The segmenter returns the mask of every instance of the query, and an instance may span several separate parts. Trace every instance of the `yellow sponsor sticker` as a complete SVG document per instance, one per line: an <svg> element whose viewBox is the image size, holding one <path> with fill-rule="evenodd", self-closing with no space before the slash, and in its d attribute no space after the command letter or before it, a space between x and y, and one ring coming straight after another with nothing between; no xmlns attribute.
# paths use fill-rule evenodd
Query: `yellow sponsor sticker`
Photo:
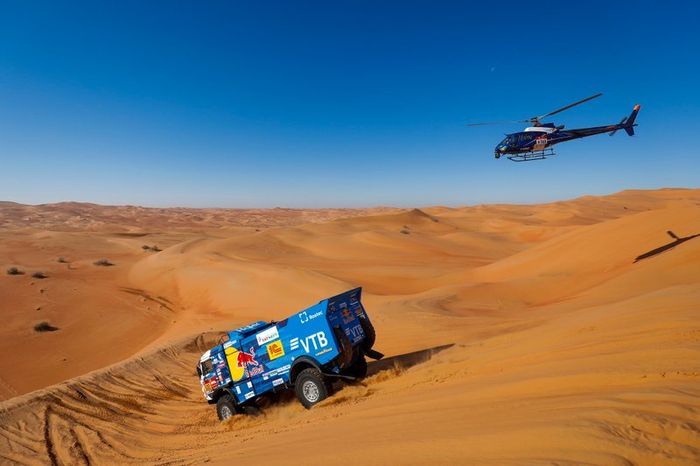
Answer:
<svg viewBox="0 0 700 466"><path fill-rule="evenodd" d="M267 345L266 349L270 360L273 360L280 357L285 355L284 348L280 339L276 341L271 343Z"/></svg>

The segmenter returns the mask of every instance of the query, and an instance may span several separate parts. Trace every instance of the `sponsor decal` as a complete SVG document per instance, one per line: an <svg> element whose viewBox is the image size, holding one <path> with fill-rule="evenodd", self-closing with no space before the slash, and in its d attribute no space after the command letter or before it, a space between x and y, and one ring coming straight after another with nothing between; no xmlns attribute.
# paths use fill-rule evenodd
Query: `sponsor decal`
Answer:
<svg viewBox="0 0 700 466"><path fill-rule="evenodd" d="M319 332L303 338L294 338L290 340L290 348L292 351L297 350L301 346L306 353L310 353L310 350L317 351L328 346L328 340L324 332Z"/></svg>
<svg viewBox="0 0 700 466"><path fill-rule="evenodd" d="M280 339L267 345L266 347L269 358L271 361L285 355L284 347Z"/></svg>
<svg viewBox="0 0 700 466"><path fill-rule="evenodd" d="M345 324L352 322L355 318L348 308L344 308L342 312L342 319Z"/></svg>
<svg viewBox="0 0 700 466"><path fill-rule="evenodd" d="M312 320L323 315L323 311L318 311L314 313L309 314L307 311L302 311L304 312L299 313L300 323L304 324L310 320Z"/></svg>
<svg viewBox="0 0 700 466"><path fill-rule="evenodd" d="M272 380L272 385L274 386L278 386L283 384L284 382L284 380L280 378Z"/></svg>
<svg viewBox="0 0 700 466"><path fill-rule="evenodd" d="M240 351L233 347L225 348L226 357L228 362L232 380L237 381L242 380L248 371L248 376L255 375L250 373L254 370L256 374L263 372L264 368L257 361L255 357L255 352L252 346L249 351L250 352Z"/></svg>
<svg viewBox="0 0 700 466"><path fill-rule="evenodd" d="M261 366L257 366L259 367L252 367L254 368L247 369L248 377L252 377L256 375L261 374L264 370L265 369Z"/></svg>
<svg viewBox="0 0 700 466"><path fill-rule="evenodd" d="M287 364L287 365L281 367L270 371L264 374L263 375L263 379L266 380L269 378L289 372L291 365Z"/></svg>
<svg viewBox="0 0 700 466"><path fill-rule="evenodd" d="M257 334L256 337L259 346L262 346L269 342L279 338L278 330L276 325L272 327L267 329Z"/></svg>
<svg viewBox="0 0 700 466"><path fill-rule="evenodd" d="M354 326L345 330L346 334L350 337L351 337L353 341L363 336L364 333L360 324L358 324Z"/></svg>
<svg viewBox="0 0 700 466"><path fill-rule="evenodd" d="M253 392L249 392L245 394L245 399L247 400L255 396Z"/></svg>
<svg viewBox="0 0 700 466"><path fill-rule="evenodd" d="M317 353L316 352L316 356L320 356L327 353L332 351L332 348L329 347Z"/></svg>
<svg viewBox="0 0 700 466"><path fill-rule="evenodd" d="M255 352L252 346L248 352L239 351L237 354L237 363L238 367L246 367L249 365L255 366L259 366L259 364L255 358Z"/></svg>

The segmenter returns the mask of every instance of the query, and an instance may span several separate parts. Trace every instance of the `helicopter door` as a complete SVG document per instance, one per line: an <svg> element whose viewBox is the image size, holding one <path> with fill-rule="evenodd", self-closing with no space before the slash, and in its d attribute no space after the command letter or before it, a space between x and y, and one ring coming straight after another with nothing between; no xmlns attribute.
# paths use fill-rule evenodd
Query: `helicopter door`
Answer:
<svg viewBox="0 0 700 466"><path fill-rule="evenodd" d="M536 135L535 143L533 147L533 151L540 151L545 149L548 141L546 132L545 134Z"/></svg>

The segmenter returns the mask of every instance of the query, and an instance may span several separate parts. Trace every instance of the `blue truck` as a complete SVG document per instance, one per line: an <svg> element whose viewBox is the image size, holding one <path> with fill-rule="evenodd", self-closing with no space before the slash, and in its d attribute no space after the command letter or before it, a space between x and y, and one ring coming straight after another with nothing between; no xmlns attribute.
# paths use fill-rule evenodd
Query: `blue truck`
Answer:
<svg viewBox="0 0 700 466"><path fill-rule="evenodd" d="M367 372L366 356L379 360L383 355L372 349L375 341L374 328L361 302L361 287L324 300L279 322L256 322L229 332L222 336L220 344L202 354L197 369L204 396L210 404L215 404L219 419L224 420L238 413L248 412L261 397L292 388L302 405L308 409L330 395L335 381L340 379L355 380L365 377Z"/></svg>

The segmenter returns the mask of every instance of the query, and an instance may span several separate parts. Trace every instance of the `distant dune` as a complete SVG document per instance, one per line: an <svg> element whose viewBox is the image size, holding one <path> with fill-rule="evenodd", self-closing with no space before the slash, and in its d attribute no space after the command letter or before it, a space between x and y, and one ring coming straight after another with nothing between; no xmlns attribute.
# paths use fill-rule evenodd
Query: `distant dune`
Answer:
<svg viewBox="0 0 700 466"><path fill-rule="evenodd" d="M221 463L239 461L261 464L330 464L359 461L365 464L700 464L700 235L700 189L667 189L653 191L631 191L539 205L485 205L457 208L318 210L260 209L151 209L71 203L32 206L0 202L0 306L4 321L0 331L0 435L0 464ZM308 412L290 398L264 408L264 416L221 423L202 397L193 365L221 331L255 320L277 319L354 285L365 287L364 302L377 327L377 347L388 359L370 365L370 377L361 385L349 386ZM58 329L41 333L33 327L43 321ZM94 265L106 258L112 266Z"/></svg>

